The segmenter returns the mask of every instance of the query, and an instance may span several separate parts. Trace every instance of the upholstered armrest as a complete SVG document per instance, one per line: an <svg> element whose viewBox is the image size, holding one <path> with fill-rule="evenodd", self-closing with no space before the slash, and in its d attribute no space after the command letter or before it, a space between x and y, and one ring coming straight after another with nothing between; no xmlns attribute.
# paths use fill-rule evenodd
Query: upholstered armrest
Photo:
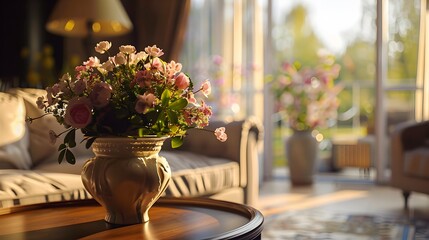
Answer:
<svg viewBox="0 0 429 240"><path fill-rule="evenodd" d="M393 136L398 137L404 151L411 150L420 147L425 146L429 146L429 121L425 121L421 122L407 122L399 124L394 128Z"/></svg>
<svg viewBox="0 0 429 240"><path fill-rule="evenodd" d="M192 129L188 131L188 135L184 139L184 144L177 150L191 152L209 157L222 158L237 162L240 167L240 185L246 189L246 197L245 202L250 204L255 201L257 196L259 176L258 177L259 155L259 151L263 134L262 126L253 118L249 118L245 120L228 122L218 121L212 121L206 129L210 130L214 130L219 127L225 127L228 138L226 142L222 142L218 141L212 132L199 129ZM163 148L167 150L170 146L170 142L166 142Z"/></svg>
<svg viewBox="0 0 429 240"><path fill-rule="evenodd" d="M406 122L396 125L394 130L391 135L391 167L392 171L391 184L396 187L406 190L410 190L410 186L416 186L420 184L416 183L410 183L409 179L405 173L406 165L405 167L406 152L410 152L416 149L425 147L429 147L429 121L425 121L421 122Z"/></svg>

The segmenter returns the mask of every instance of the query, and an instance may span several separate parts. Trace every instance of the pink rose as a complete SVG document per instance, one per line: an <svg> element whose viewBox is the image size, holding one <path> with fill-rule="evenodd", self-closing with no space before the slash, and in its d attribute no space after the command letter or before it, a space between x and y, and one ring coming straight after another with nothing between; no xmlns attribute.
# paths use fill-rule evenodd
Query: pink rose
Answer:
<svg viewBox="0 0 429 240"><path fill-rule="evenodd" d="M69 101L68 105L66 108L66 112L64 117L65 123L73 127L74 128L83 128L85 127L91 122L92 118L92 109L91 104L88 98L82 97L83 98L75 97Z"/></svg>
<svg viewBox="0 0 429 240"><path fill-rule="evenodd" d="M182 89L183 90L189 87L190 83L190 81L188 77L182 72L178 74L175 79L175 84L178 89Z"/></svg>
<svg viewBox="0 0 429 240"><path fill-rule="evenodd" d="M163 55L164 54L162 50L163 49L160 49L155 45L151 46L149 46L145 48L145 52L149 54L150 56L155 57L159 57Z"/></svg>
<svg viewBox="0 0 429 240"><path fill-rule="evenodd" d="M149 109L151 106L152 108L156 100L156 96L154 94L150 93L144 93L144 95L138 95L137 97L137 101L135 107L136 112L142 114L146 114Z"/></svg>
<svg viewBox="0 0 429 240"><path fill-rule="evenodd" d="M111 97L112 87L108 84L104 82L100 82L96 84L95 85L89 95L89 99L90 99L93 106L99 108L106 106L109 102Z"/></svg>
<svg viewBox="0 0 429 240"><path fill-rule="evenodd" d="M221 128L217 128L214 132L214 134L219 141L224 142L227 140L227 134L225 132L225 128L223 127L219 127Z"/></svg>

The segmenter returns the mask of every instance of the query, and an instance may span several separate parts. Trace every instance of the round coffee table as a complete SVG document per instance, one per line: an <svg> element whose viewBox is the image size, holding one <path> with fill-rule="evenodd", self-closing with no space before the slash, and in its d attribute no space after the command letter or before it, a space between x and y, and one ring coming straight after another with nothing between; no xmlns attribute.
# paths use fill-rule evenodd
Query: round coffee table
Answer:
<svg viewBox="0 0 429 240"><path fill-rule="evenodd" d="M124 239L248 239L260 239L264 217L258 210L245 205L205 198L160 198L149 212L150 221L146 223L124 226L113 226L103 221L105 212L103 208L94 201L82 201L42 204L0 209L0 239Z"/></svg>

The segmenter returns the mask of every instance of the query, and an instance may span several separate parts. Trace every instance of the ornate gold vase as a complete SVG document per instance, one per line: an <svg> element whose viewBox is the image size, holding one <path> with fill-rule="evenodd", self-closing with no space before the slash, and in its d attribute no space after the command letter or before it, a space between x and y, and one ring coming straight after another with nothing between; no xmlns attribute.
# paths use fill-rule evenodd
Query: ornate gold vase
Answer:
<svg viewBox="0 0 429 240"><path fill-rule="evenodd" d="M97 138L93 144L93 150L96 156L88 160L83 167L81 175L83 184L93 197L97 201L106 209L105 221L114 224L135 224L149 221L148 211L167 188L171 175L171 171L168 163L165 158L158 155L166 138L148 137L134 139L132 138L110 137L108 138Z"/></svg>

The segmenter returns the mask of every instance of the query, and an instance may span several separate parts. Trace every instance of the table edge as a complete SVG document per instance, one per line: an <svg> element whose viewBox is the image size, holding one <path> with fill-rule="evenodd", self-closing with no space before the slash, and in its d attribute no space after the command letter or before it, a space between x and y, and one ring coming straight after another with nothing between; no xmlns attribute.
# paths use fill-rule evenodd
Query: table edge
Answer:
<svg viewBox="0 0 429 240"><path fill-rule="evenodd" d="M249 219L247 223L237 228L219 235L210 237L210 239L254 239L261 235L263 227L264 217L260 211L250 206L227 201L211 199L210 198L192 197L187 198L165 197L161 197L153 206L187 206L207 208L219 210L227 212L233 212ZM50 208L82 206L100 206L94 199L86 199L84 200L73 200L26 205L16 206L5 208L0 208L0 216L5 215L27 211Z"/></svg>

